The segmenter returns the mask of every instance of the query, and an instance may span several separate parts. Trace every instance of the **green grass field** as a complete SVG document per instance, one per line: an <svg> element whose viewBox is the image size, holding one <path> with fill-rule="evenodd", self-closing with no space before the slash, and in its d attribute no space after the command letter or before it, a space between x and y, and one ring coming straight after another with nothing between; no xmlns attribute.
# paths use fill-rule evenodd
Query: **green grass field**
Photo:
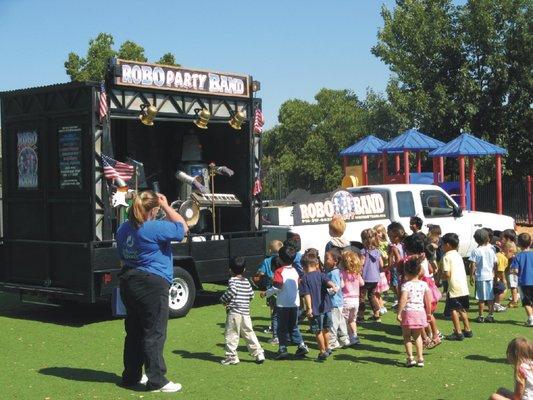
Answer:
<svg viewBox="0 0 533 400"><path fill-rule="evenodd" d="M338 350L324 363L316 362L317 349L305 325L302 330L312 350L305 360L269 361L277 348L267 343L269 336L261 332L269 324L268 309L258 297L253 302L253 321L260 340L266 349L267 361L262 365L256 365L247 353L243 342L240 348L241 364L234 366L221 366L219 362L223 355L223 331L225 312L217 302L222 286L209 285L210 292L201 296L187 317L169 321L168 334L165 350L169 378L183 384L183 392L178 394L157 394L123 389L117 386L122 368L123 320L112 319L105 308L65 309L19 303L13 295L0 294L0 364L3 368L0 377L0 399L120 399L180 397L190 399L273 399L278 398L301 399L484 399L499 386L513 387L512 369L504 360L507 342L517 335L533 338L533 329L524 326L525 312L520 308L496 315L497 324L473 324L474 338L459 342L445 342L437 348L425 352L425 368L403 368L405 357L399 328L393 313L386 313L381 324L367 323L360 326L361 346ZM445 333L451 333L451 322L439 320L439 327ZM476 314L473 308L470 315L473 319Z"/></svg>

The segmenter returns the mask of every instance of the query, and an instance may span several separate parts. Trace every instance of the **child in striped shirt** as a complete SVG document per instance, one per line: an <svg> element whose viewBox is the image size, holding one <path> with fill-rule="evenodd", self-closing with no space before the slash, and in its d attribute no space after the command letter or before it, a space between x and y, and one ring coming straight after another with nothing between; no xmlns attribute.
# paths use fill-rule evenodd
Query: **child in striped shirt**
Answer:
<svg viewBox="0 0 533 400"><path fill-rule="evenodd" d="M237 351L240 335L246 340L248 349L251 355L255 358L257 363L262 364L265 359L263 350L254 332L250 315L250 301L254 295L252 288L249 282L243 275L245 268L245 259L242 257L236 257L230 261L230 269L232 276L229 280L228 288L220 299L226 308L227 314L225 329L225 357L221 362L222 365L232 365L240 363Z"/></svg>

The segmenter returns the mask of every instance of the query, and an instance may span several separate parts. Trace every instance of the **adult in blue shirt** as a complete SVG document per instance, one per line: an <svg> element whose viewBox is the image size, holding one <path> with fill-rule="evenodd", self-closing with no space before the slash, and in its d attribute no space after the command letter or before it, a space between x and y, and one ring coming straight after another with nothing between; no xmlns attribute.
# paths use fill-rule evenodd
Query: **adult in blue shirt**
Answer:
<svg viewBox="0 0 533 400"><path fill-rule="evenodd" d="M117 231L116 238L119 255L124 266L120 274L120 292L127 311L125 322L126 337L124 347L124 370L122 376L122 386L132 386L146 382L146 389L163 392L176 392L181 390L181 385L170 381L165 377L166 367L163 357L163 349L166 337L169 309L169 288L173 278L173 265L171 247L171 241L181 241L188 230L186 222L169 204L165 196L146 190L135 197L128 213L128 220L121 225ZM167 221L154 220L160 208L167 214ZM143 364L147 376L141 375Z"/></svg>

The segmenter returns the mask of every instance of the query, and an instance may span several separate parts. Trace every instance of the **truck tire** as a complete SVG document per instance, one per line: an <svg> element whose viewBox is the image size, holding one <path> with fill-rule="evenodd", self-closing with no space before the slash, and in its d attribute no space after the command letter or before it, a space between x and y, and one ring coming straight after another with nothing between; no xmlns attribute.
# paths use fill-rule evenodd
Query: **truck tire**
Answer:
<svg viewBox="0 0 533 400"><path fill-rule="evenodd" d="M193 306L196 294L196 288L193 277L184 269L180 267L174 267L174 277L171 285L169 289L169 318L175 318L185 316L189 311L192 306Z"/></svg>

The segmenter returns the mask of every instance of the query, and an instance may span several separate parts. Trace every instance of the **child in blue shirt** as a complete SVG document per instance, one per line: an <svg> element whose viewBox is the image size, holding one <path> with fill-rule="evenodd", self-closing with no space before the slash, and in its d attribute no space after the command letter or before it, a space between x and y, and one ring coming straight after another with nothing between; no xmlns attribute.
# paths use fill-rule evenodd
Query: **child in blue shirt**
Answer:
<svg viewBox="0 0 533 400"><path fill-rule="evenodd" d="M281 264L278 255L279 250L284 244L278 240L272 240L269 245L269 256L267 256L259 266L256 273L252 279L254 285L262 291L268 290L272 285L274 272ZM272 337L268 342L272 344L278 344L277 331L277 315L275 310L276 302L276 296L272 296L267 299L267 305L269 306L271 315L271 324L265 331L265 333L271 333Z"/></svg>
<svg viewBox="0 0 533 400"><path fill-rule="evenodd" d="M531 249L532 239L530 234L526 233L521 233L518 237L517 243L522 251L516 255L511 264L511 273L518 276L518 284L522 293L522 304L526 311L528 319L527 320L526 325L532 327L533 325L533 250Z"/></svg>
<svg viewBox="0 0 533 400"><path fill-rule="evenodd" d="M470 275L471 284L473 284L475 274L475 290L478 301L478 314L477 322L494 322L494 318L493 314L494 308L494 294L493 287L494 271L497 267L496 255L492 246L489 241L489 234L486 229L477 229L474 234L474 238L479 247L473 250L469 259L471 268ZM483 315L485 302L488 303L489 313L485 319Z"/></svg>
<svg viewBox="0 0 533 400"><path fill-rule="evenodd" d="M307 308L307 316L311 324L311 330L315 334L319 351L318 360L323 361L332 353L328 347L329 339L329 329L331 326L331 299L327 289L331 287L334 291L338 290L337 286L327 278L325 274L320 271L320 267L317 249L307 249L302 258L302 264L304 268L305 274L302 280L301 289L300 293L304 298Z"/></svg>
<svg viewBox="0 0 533 400"><path fill-rule="evenodd" d="M329 334L329 348L333 350L340 347L348 346L350 343L345 319L343 315L343 295L341 289L336 292L330 294L332 306L331 315L332 322ZM324 263L328 279L334 283L337 287L341 288L341 274L338 265L342 255L340 249L332 246L325 254L325 259Z"/></svg>

